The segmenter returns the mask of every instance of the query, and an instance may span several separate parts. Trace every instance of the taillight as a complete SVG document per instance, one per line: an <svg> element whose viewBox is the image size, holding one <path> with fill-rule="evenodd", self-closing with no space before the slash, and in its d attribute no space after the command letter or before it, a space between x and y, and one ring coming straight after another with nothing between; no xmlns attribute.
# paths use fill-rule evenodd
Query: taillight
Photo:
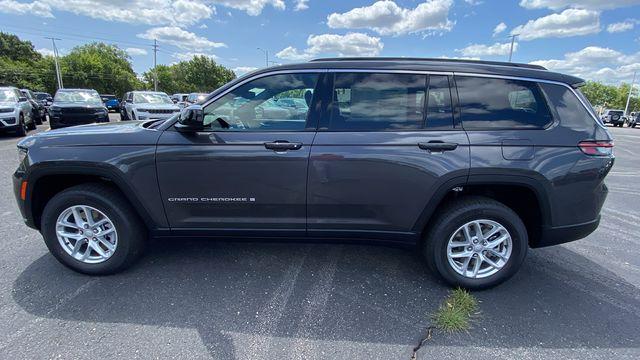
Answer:
<svg viewBox="0 0 640 360"><path fill-rule="evenodd" d="M581 141L578 145L581 151L585 154L593 156L607 156L612 155L613 151L614 143L611 141Z"/></svg>

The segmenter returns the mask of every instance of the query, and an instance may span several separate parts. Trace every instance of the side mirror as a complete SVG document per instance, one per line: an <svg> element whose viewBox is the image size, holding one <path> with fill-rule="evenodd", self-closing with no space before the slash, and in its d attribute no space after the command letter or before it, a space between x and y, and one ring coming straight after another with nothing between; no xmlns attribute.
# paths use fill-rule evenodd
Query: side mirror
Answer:
<svg viewBox="0 0 640 360"><path fill-rule="evenodd" d="M20 97L19 97L18 101L21 102L27 102L28 100L26 97L22 96Z"/></svg>
<svg viewBox="0 0 640 360"><path fill-rule="evenodd" d="M185 108L180 112L178 123L176 123L176 130L183 132L193 132L202 131L204 128L204 112L202 106L198 105L192 105Z"/></svg>

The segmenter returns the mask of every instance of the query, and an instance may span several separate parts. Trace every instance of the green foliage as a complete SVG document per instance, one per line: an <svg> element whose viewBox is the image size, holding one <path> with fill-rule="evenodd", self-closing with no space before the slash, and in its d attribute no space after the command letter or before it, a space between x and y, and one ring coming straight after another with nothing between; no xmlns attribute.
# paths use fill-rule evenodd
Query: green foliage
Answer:
<svg viewBox="0 0 640 360"><path fill-rule="evenodd" d="M630 85L625 83L618 86L607 85L597 82L589 81L580 89L589 100L593 106L603 109L625 109L627 98L629 91ZM640 110L640 100L638 97L637 87L632 95L629 106L629 112Z"/></svg>
<svg viewBox="0 0 640 360"><path fill-rule="evenodd" d="M33 44L28 41L21 41L17 36L0 32L0 85L9 85L16 86L20 88L28 88L36 90L43 90L45 87L42 77L43 66L45 66L43 57L35 50Z"/></svg>
<svg viewBox="0 0 640 360"><path fill-rule="evenodd" d="M157 65L158 79L158 90L163 91L169 94L178 93L203 92L210 92L230 81L235 78L235 74L230 70L218 64L212 59L206 56L196 56L188 61L182 61L172 65ZM153 88L154 78L153 68L143 74L143 78L148 88Z"/></svg>
<svg viewBox="0 0 640 360"><path fill-rule="evenodd" d="M102 43L92 43L76 47L68 54L60 59L60 64L64 87L69 88L91 88L102 94L113 94L120 96L128 91L140 89L142 85L132 68L129 57L126 52L113 45L109 45Z"/></svg>
<svg viewBox="0 0 640 360"><path fill-rule="evenodd" d="M435 326L447 332L452 332L461 331L469 329L471 318L478 310L478 303L474 296L467 291L459 288L452 291L450 294L440 306L434 317Z"/></svg>
<svg viewBox="0 0 640 360"><path fill-rule="evenodd" d="M30 64L38 61L43 57L35 49L33 45L30 41L21 41L16 35L0 32L0 57L17 62L22 62Z"/></svg>

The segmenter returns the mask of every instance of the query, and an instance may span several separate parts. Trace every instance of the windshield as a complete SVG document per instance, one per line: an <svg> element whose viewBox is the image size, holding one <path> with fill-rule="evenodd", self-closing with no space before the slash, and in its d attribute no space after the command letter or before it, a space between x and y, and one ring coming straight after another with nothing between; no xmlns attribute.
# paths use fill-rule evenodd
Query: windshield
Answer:
<svg viewBox="0 0 640 360"><path fill-rule="evenodd" d="M169 97L169 96L163 93L135 93L133 99L133 103L139 103L162 104L173 104L173 101Z"/></svg>
<svg viewBox="0 0 640 360"><path fill-rule="evenodd" d="M37 93L35 94L36 98L36 99L41 100L46 100L49 96L50 98L50 95L46 93Z"/></svg>
<svg viewBox="0 0 640 360"><path fill-rule="evenodd" d="M102 101L106 102L112 100L116 100L116 97L113 95L102 95L101 97Z"/></svg>
<svg viewBox="0 0 640 360"><path fill-rule="evenodd" d="M7 102L14 102L18 100L14 91L10 89L4 89L0 90L0 101Z"/></svg>
<svg viewBox="0 0 640 360"><path fill-rule="evenodd" d="M83 103L101 105L102 103L101 99L96 91L82 90L76 90L72 91L61 91L57 92L54 98L54 102L63 103Z"/></svg>

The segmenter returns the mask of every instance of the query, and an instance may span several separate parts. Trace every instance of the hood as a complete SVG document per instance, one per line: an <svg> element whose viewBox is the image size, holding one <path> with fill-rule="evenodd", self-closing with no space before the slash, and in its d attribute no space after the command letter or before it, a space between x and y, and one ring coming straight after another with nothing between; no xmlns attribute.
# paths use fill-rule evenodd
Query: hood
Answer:
<svg viewBox="0 0 640 360"><path fill-rule="evenodd" d="M78 108L95 109L99 109L104 108L104 104L98 104L76 103L65 103L54 102L53 101L52 106L62 108L62 109L67 108Z"/></svg>
<svg viewBox="0 0 640 360"><path fill-rule="evenodd" d="M172 110L179 109L178 105L172 104L162 104L142 103L138 103L134 104L137 109L146 109L167 110Z"/></svg>
<svg viewBox="0 0 640 360"><path fill-rule="evenodd" d="M154 129L149 129L145 126L155 121L129 121L83 125L64 128L42 132L28 137L22 140L18 144L19 147L29 148L33 146L45 147L90 146L122 146L155 145L161 133L162 132Z"/></svg>

